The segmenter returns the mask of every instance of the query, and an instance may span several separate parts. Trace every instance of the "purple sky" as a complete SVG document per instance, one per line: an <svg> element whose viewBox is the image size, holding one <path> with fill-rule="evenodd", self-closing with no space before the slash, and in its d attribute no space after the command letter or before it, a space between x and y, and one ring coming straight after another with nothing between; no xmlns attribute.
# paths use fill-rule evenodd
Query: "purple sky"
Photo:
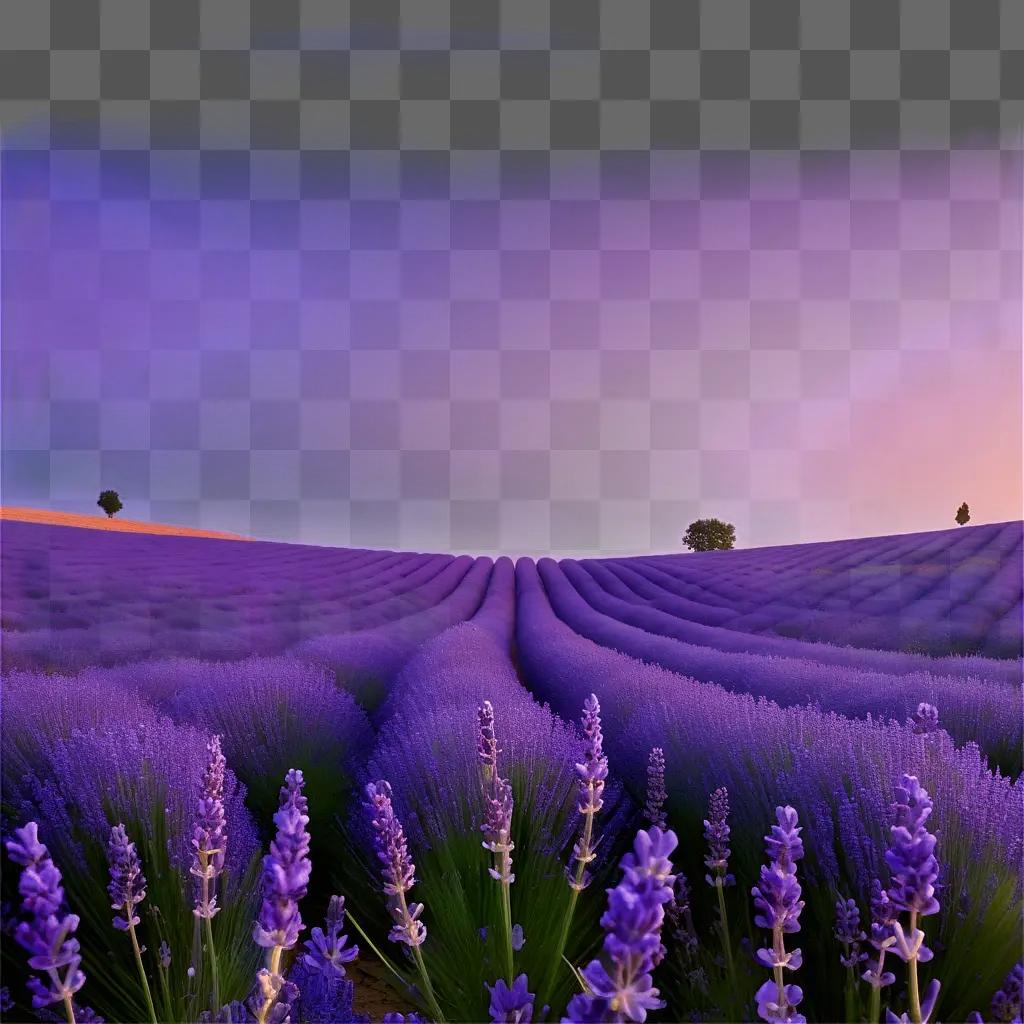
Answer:
<svg viewBox="0 0 1024 1024"><path fill-rule="evenodd" d="M430 165L398 176L394 162L361 151L302 174L288 153L194 165L166 152L8 149L3 156L3 502L90 511L101 486L121 491L126 514L310 542L438 549L580 554L673 549L690 519L713 514L736 522L742 545L945 528L963 499L980 522L1021 515L1021 169L1019 155L986 151L832 153L811 160L792 153L625 153L598 175L588 161L561 160L547 180L454 170L441 188Z"/></svg>

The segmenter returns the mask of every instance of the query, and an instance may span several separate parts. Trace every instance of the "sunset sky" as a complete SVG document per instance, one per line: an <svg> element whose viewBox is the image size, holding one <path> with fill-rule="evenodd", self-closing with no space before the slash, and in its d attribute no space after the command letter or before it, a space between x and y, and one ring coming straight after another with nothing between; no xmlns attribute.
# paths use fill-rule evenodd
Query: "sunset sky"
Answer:
<svg viewBox="0 0 1024 1024"><path fill-rule="evenodd" d="M237 89L207 70L206 50L191 64L203 88L149 64L149 95L140 102L109 84L104 54L95 103L74 99L84 64L66 64L60 102L33 106L31 95L5 108L0 193L3 503L92 512L100 489L118 489L127 515L310 543L439 550L577 555L675 550L688 521L706 515L734 521L741 546L947 528L961 500L979 523L1021 518L1021 162L1019 129L999 101L998 82L977 104L1003 112L974 132L956 102L955 59L940 102L916 101L914 74L870 81L851 38L842 100L805 70L794 88L784 59L768 65L755 45L718 41L702 22L697 77L657 49L621 47L624 58L594 79L586 45L569 45L554 29L466 46L449 32L367 40L320 25L310 36L247 30L248 74ZM788 90L799 120L750 102ZM833 49L804 34L794 60ZM502 97L457 84L470 70ZM548 71L540 98L528 95L536 66ZM506 74L508 48L535 56ZM679 121L690 107L701 113L691 129ZM665 129L661 103L677 104Z"/></svg>

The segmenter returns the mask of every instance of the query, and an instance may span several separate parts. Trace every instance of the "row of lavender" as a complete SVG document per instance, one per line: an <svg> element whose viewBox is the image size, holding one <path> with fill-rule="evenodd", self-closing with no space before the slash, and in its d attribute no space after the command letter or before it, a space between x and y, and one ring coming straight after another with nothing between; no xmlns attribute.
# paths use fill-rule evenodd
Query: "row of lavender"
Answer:
<svg viewBox="0 0 1024 1024"><path fill-rule="evenodd" d="M196 652L220 658L273 654L314 639L377 628L423 612L458 591L476 564L466 557L313 548L289 545L138 536L3 522L4 573L1 582L6 667L72 669L87 665ZM941 533L773 549L562 564L583 576L592 575L611 603L605 610L652 631L727 651L783 656L898 673L925 671L1021 682L1021 523L1010 523ZM934 633L930 653L978 650L993 642L1011 662L975 657L928 657L898 649L907 644L881 634L908 622ZM823 616L838 628L818 629ZM961 644L961 626L975 638ZM856 642L856 651L834 644Z"/></svg>
<svg viewBox="0 0 1024 1024"><path fill-rule="evenodd" d="M492 561L461 556L323 549L294 545L232 542L190 538L124 535L5 521L0 527L4 571L0 579L4 668L68 672L96 665L193 654L221 659L278 654L317 638L385 631L394 626L420 639L472 614L481 597Z"/></svg>
<svg viewBox="0 0 1024 1024"><path fill-rule="evenodd" d="M266 655L288 651L300 657L336 666L353 688L378 686L380 675L392 676L421 642L474 614L490 580L492 560L380 552L319 550L292 545L254 544L162 537L114 537L101 533L4 522L3 660L6 667L71 672L96 663L117 663L184 653L232 660L253 651ZM946 726L960 743L973 739L1006 771L1020 771L1020 662L977 658L942 658L803 643L694 621L692 606L666 588L673 574L650 566L709 564L706 556L600 563L538 563L558 614L581 634L620 651L659 663L684 675L765 696L784 704L812 703L853 716L875 715L904 721L923 699L942 708ZM1014 534L1007 528L980 527L953 536L930 535L914 549L942 549L953 563L952 548L987 537L986 549ZM718 586L727 588L731 555L743 556L749 565L768 566L793 548L721 554ZM884 539L827 545L845 551L875 552ZM1019 566L1004 558L1006 565L1020 588Z"/></svg>
<svg viewBox="0 0 1024 1024"><path fill-rule="evenodd" d="M1021 692L1019 685L979 676L948 675L919 671L899 673L857 667L861 652L828 649L841 657L813 661L804 656L807 645L776 640L771 653L754 653L743 649L760 638L718 629L719 637L694 636L694 626L664 613L614 597L577 564L542 559L537 563L522 559L521 581L538 575L551 606L562 621L578 634L615 651L656 663L679 674L770 699L784 706L811 704L852 717L873 716L905 722L923 700L942 708L946 727L959 742L974 741L1007 772L1020 772L1024 723L1020 714Z"/></svg>
<svg viewBox="0 0 1024 1024"><path fill-rule="evenodd" d="M688 604L687 616L695 621L755 633L781 633L802 639L899 651L911 645L936 653L952 650L1017 658L1021 647L1021 571L1022 523L1012 522L939 532L702 555L609 560L600 564L612 567L655 569Z"/></svg>

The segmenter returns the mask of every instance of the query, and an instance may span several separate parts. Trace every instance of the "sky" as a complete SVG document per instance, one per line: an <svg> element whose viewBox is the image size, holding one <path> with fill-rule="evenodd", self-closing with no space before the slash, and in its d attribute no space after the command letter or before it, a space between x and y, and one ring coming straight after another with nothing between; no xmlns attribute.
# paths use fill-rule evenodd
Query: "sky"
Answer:
<svg viewBox="0 0 1024 1024"><path fill-rule="evenodd" d="M19 0L4 7L0 81L0 360L3 503L92 512L100 489L118 489L125 515L309 543L514 554L604 555L676 550L688 522L709 515L735 522L741 547L951 527L961 500L983 523L1021 517L1021 138L1024 62L999 50L1024 34L1014 6L982 1L968 20L959 6L865 3L780 4L771 20L749 3L559 4L446 3L329 5L227 4L215 14L186 3L172 22L140 5L89 2L50 12Z"/></svg>

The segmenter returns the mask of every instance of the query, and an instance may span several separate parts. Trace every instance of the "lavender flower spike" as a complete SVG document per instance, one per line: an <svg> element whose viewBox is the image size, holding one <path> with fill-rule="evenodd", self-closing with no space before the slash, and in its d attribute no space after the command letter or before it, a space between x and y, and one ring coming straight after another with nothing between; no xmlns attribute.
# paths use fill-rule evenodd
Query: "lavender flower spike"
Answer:
<svg viewBox="0 0 1024 1024"><path fill-rule="evenodd" d="M907 725L916 734L926 735L939 730L939 712L937 707L927 702L920 702L914 715L907 719Z"/></svg>
<svg viewBox="0 0 1024 1024"><path fill-rule="evenodd" d="M860 943L868 937L860 928L860 912L855 900L851 899L839 900L836 904L836 924L834 932L835 937L843 945L844 950L840 957L840 962L843 967L852 970L861 962L867 959L867 954L860 951Z"/></svg>
<svg viewBox="0 0 1024 1024"><path fill-rule="evenodd" d="M570 1002L562 1024L605 1020L644 1022L648 1011L665 1006L653 984L652 971L664 956L665 950L661 942L661 931L664 920L664 905L671 900L675 878L669 856L678 844L675 834L653 827L637 834L632 852L625 855L620 863L624 875L618 886L608 890L608 909L600 921L606 932L604 943L604 960L594 960L581 972L590 991L577 994Z"/></svg>
<svg viewBox="0 0 1024 1024"><path fill-rule="evenodd" d="M366 786L371 823L375 831L376 856L382 865L383 888L394 924L389 934L390 941L404 943L409 947L423 983L424 993L435 1020L440 1021L444 1018L436 1001L420 947L426 938L427 930L419 918L423 910L423 904L407 903L406 894L415 883L415 867L410 856L404 830L393 809L391 785L386 781L381 780Z"/></svg>
<svg viewBox="0 0 1024 1024"><path fill-rule="evenodd" d="M426 927L419 919L423 909L421 904L407 904L405 895L415 883L415 868L410 856L404 831L393 810L391 785L382 780L366 786L373 826L376 832L375 841L377 857L383 866L384 892L388 898L388 907L394 921L389 937L394 942L401 942L413 948L420 946L426 938Z"/></svg>
<svg viewBox="0 0 1024 1024"><path fill-rule="evenodd" d="M796 862L804 856L797 813L791 806L776 808L777 823L766 837L766 854L770 860L770 864L761 867L759 885L752 889L756 911L755 925L772 931L772 947L759 949L756 954L757 961L773 971L774 979L764 983L755 995L761 1020L771 1022L805 1022L805 1018L795 1009L804 997L799 986L784 983L784 970L798 970L803 960L799 948L789 952L785 950L784 935L800 931L799 917L804 905L796 872Z"/></svg>
<svg viewBox="0 0 1024 1024"><path fill-rule="evenodd" d="M478 743L477 750L479 759L483 767L485 783L489 785L496 774L497 768L497 755L500 751L497 744L494 726L494 716L493 707L490 701L484 701L482 705L478 707Z"/></svg>
<svg viewBox="0 0 1024 1024"><path fill-rule="evenodd" d="M939 868L934 852L937 837L926 829L926 822L933 809L932 800L915 776L904 774L896 788L896 801L893 806L890 847L884 856L892 874L888 896L895 910L910 913L909 927L906 932L898 918L893 922L894 950L908 965L908 996L910 1004L910 1019L916 1024L926 1021L938 995L938 982L933 980L922 1003L918 987L917 963L932 960L933 952L924 945L924 933L917 926L919 917L934 914L940 909L934 894Z"/></svg>
<svg viewBox="0 0 1024 1024"><path fill-rule="evenodd" d="M514 843L511 838L511 823L513 807L512 789L508 781L495 775L491 791L487 796L485 818L480 828L484 836L483 847L493 853L496 867L488 868L491 877L504 884L511 884L516 879L511 870L512 861L511 852L514 848Z"/></svg>
<svg viewBox="0 0 1024 1024"><path fill-rule="evenodd" d="M996 992L991 1001L992 1020L1007 1024L1012 1021L1021 1019L1024 1008L1024 963L1018 962L1005 978L1001 989Z"/></svg>
<svg viewBox="0 0 1024 1024"><path fill-rule="evenodd" d="M210 759L203 776L203 792L198 804L197 815L192 837L193 861L191 872L198 882L194 914L201 919L210 919L218 913L215 891L215 881L224 869L227 836L225 826L224 777L226 762L221 750L220 736L214 734L208 745Z"/></svg>
<svg viewBox="0 0 1024 1024"><path fill-rule="evenodd" d="M313 928L310 939L303 943L308 951L302 957L302 962L311 970L330 977L343 978L347 975L344 965L356 959L359 951L358 946L347 947L348 938L343 932L345 914L344 905L344 896L331 896L326 919L326 931L317 927Z"/></svg>
<svg viewBox="0 0 1024 1024"><path fill-rule="evenodd" d="M603 739L599 700L592 692L584 701L581 723L584 739L583 761L575 765L579 786L577 809L584 819L582 833L575 843L566 873L571 892L569 908L563 917L559 940L550 961L549 973L542 988L548 989L552 985L564 953L579 893L589 885L590 877L588 866L596 857L597 841L593 837L594 817L603 808L603 793L608 773L608 761L603 750Z"/></svg>
<svg viewBox="0 0 1024 1024"><path fill-rule="evenodd" d="M897 800L893 807L894 823L891 827L891 846L884 856L893 876L888 895L896 911L910 912L914 917L935 914L940 908L934 894L938 871L938 863L934 855L937 837L927 831L925 824L933 809L930 796L914 776L904 775L896 790ZM922 935L915 946L913 936L908 942L899 938L901 930L896 922L897 952L905 961L915 956L924 963L933 955L921 945Z"/></svg>
<svg viewBox="0 0 1024 1024"><path fill-rule="evenodd" d="M870 942L878 954L877 959L869 961L869 969L862 974L862 978L875 990L894 984L895 976L890 972L884 971L884 960L886 952L891 949L896 940L892 927L896 913L885 890L878 879L873 879L870 900L872 918L870 932Z"/></svg>
<svg viewBox="0 0 1024 1024"><path fill-rule="evenodd" d="M123 916L114 916L113 924L116 929L126 931L140 923L140 919L135 913L135 907L144 900L146 883L134 843L129 840L123 823L112 827L108 847L108 856L111 880L108 887L113 909L123 911Z"/></svg>
<svg viewBox="0 0 1024 1024"><path fill-rule="evenodd" d="M665 786L665 762L663 749L659 747L654 747L650 749L647 771L647 783L646 802L644 812L646 818L652 824L664 830L667 825L667 817L663 807L668 796Z"/></svg>
<svg viewBox="0 0 1024 1024"><path fill-rule="evenodd" d="M143 992L152 1024L156 1024L156 1013L135 930L141 919L135 914L135 908L145 897L146 880L143 875L135 844L129 840L123 823L112 827L108 847L108 857L111 879L108 889L112 902L112 909L123 911L123 916L114 916L113 923L115 928L129 933Z"/></svg>
<svg viewBox="0 0 1024 1024"><path fill-rule="evenodd" d="M14 933L15 940L29 955L28 964L34 970L46 973L46 983L33 975L26 983L32 994L32 1007L38 1009L63 1000L70 1024L74 1024L73 996L85 983L85 975L80 969L81 959L78 940L73 936L79 922L78 916L63 912L65 899L60 872L50 857L46 846L39 842L37 822L31 821L14 832L15 839L7 841L6 848L10 858L23 868L19 884L23 912L29 915L29 920L19 922Z"/></svg>
<svg viewBox="0 0 1024 1024"><path fill-rule="evenodd" d="M730 830L728 823L729 810L728 790L724 787L719 787L712 794L709 802L708 819L704 820L704 837L708 844L708 855L705 859L705 864L709 870L705 880L709 885L720 887L733 885L735 881L734 876L728 873L728 860L731 854L729 846Z"/></svg>
<svg viewBox="0 0 1024 1024"><path fill-rule="evenodd" d="M306 827L309 823L307 801L302 792L304 781L301 770L292 769L287 772L280 794L279 809L273 817L277 830L268 855L263 858L262 884L263 900L252 934L256 944L268 950L266 967L257 973L257 988L250 1000L258 1024L269 1024L286 1019L297 994L295 986L285 980L281 967L282 951L294 947L304 926L297 905L306 894L311 872L309 855L310 837Z"/></svg>
<svg viewBox="0 0 1024 1024"><path fill-rule="evenodd" d="M589 884L587 865L594 860L596 844L592 837L593 817L603 808L603 792L608 773L608 761L603 751L603 740L599 701L594 693L584 700L584 711L581 721L584 738L584 761L575 765L580 789L577 810L585 817L584 831L580 840L574 845L573 858L577 866L574 872L570 873L570 886L577 892Z"/></svg>
<svg viewBox="0 0 1024 1024"><path fill-rule="evenodd" d="M306 827L309 822L307 801L302 792L304 781L301 770L290 769L280 793L280 807L274 818L277 831L268 855L264 856L262 877L263 901L253 933L254 942L267 949L290 949L297 943L300 933L304 928L297 904L306 894L311 872L311 863L309 859L310 837Z"/></svg>
<svg viewBox="0 0 1024 1024"><path fill-rule="evenodd" d="M510 988L503 979L498 979L494 986L487 986L491 996L489 1008L492 1024L531 1024L535 995L528 991L528 979L525 973L516 977Z"/></svg>

